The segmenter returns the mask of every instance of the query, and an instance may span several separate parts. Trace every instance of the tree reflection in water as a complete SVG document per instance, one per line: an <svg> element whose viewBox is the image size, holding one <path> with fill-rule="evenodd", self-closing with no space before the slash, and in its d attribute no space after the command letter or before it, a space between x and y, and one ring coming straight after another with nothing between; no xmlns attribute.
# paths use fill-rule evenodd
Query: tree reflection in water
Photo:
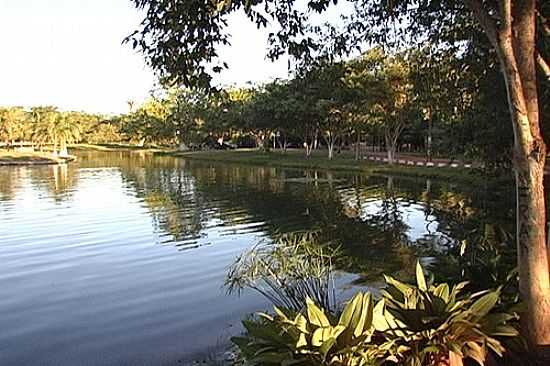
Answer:
<svg viewBox="0 0 550 366"><path fill-rule="evenodd" d="M78 168L116 169L125 187L140 199L150 214L160 243L187 249L209 244L212 236L226 236L252 232L259 238L274 238L281 234L307 230L320 231L320 240L340 243L342 255L337 259L336 268L349 272L360 274L363 281L378 280L383 272L405 279L413 275L414 262L418 256L440 260L450 253L456 254L460 244L466 242L475 245L484 234L486 225L491 225L513 234L513 219L512 184L495 186L489 182L477 187L429 179L378 176L314 170L284 169L268 167L203 162L124 152L79 152ZM62 166L4 169L0 173L0 201L14 198L18 193L21 179L31 179L35 188L59 202L70 200L79 182L77 165ZM513 255L513 250L506 250L507 255Z"/></svg>

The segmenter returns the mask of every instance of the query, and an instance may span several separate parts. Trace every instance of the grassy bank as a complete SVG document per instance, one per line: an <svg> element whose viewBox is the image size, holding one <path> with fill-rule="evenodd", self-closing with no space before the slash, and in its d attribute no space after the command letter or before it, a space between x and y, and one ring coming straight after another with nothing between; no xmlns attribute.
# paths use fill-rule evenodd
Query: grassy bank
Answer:
<svg viewBox="0 0 550 366"><path fill-rule="evenodd" d="M487 176L480 171L475 169L459 167L430 167L399 165L391 165L365 160L356 161L352 153L348 151L337 154L332 161L327 159L325 151L316 151L306 160L303 150L290 150L285 153L279 151L267 152L261 152L249 149L240 149L238 150L184 152L164 151L156 154L183 157L188 159L256 165L263 166L331 170L350 171L358 171L373 174L392 174L404 176L434 178L465 181L478 181L487 179ZM502 177L498 179L509 179L512 177Z"/></svg>
<svg viewBox="0 0 550 366"><path fill-rule="evenodd" d="M50 153L46 152L26 152L8 151L4 151L0 150L0 165L35 165L56 164L65 163L74 160L74 157L65 158L53 157Z"/></svg>
<svg viewBox="0 0 550 366"><path fill-rule="evenodd" d="M70 146L71 149L82 150L108 151L120 151L137 152L160 153L174 151L167 148L162 147L158 147L140 146L127 144L107 143L102 144L75 144Z"/></svg>

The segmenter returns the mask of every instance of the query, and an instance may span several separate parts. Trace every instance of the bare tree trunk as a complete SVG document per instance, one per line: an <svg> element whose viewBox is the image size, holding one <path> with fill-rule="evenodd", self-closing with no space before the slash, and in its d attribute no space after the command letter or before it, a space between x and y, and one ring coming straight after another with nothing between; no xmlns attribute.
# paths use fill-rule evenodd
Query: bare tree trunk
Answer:
<svg viewBox="0 0 550 366"><path fill-rule="evenodd" d="M315 151L318 147L318 132L315 132L313 144L313 148Z"/></svg>
<svg viewBox="0 0 550 366"><path fill-rule="evenodd" d="M306 154L306 158L309 158L311 155L313 147L313 145L311 144L306 143L305 146Z"/></svg>
<svg viewBox="0 0 550 366"><path fill-rule="evenodd" d="M387 154L388 162L390 165L394 163L395 155L395 146L392 142L392 140L388 133L386 133L385 136L386 150Z"/></svg>
<svg viewBox="0 0 550 366"><path fill-rule="evenodd" d="M53 141L53 150L52 155L55 157L57 157L58 153L57 152L57 137L55 137Z"/></svg>
<svg viewBox="0 0 550 366"><path fill-rule="evenodd" d="M328 159L331 160L333 159L334 153L334 140L327 142L328 154Z"/></svg>
<svg viewBox="0 0 550 366"><path fill-rule="evenodd" d="M431 112L430 114L430 119L428 122L428 127L427 146L427 161L430 162L432 161L432 125Z"/></svg>
<svg viewBox="0 0 550 366"><path fill-rule="evenodd" d="M543 176L546 157L546 147L541 135L540 127L535 58L536 53L535 46L536 0L511 1L500 0L498 28L493 19L478 0L469 0L465 3L470 7L498 54L502 72L505 79L515 141L513 163L516 177L517 201L517 237L520 292L527 306L527 311L522 323L527 327L523 330L535 352L540 356L550 356L550 300L549 249L546 244L546 212L543 181Z"/></svg>
<svg viewBox="0 0 550 366"><path fill-rule="evenodd" d="M355 149L355 160L359 160L360 158L360 149L361 139L361 135L359 131L357 131L357 137Z"/></svg>
<svg viewBox="0 0 550 366"><path fill-rule="evenodd" d="M62 140L60 144L60 148L59 155L61 157L68 157L68 155L67 144L65 140Z"/></svg>

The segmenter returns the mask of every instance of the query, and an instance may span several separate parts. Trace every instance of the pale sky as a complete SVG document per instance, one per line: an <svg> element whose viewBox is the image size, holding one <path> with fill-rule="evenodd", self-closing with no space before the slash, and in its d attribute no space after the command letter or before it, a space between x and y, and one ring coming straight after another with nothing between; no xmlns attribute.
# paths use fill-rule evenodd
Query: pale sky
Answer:
<svg viewBox="0 0 550 366"><path fill-rule="evenodd" d="M27 107L35 105L55 105L64 110L78 110L97 113L119 113L127 111L127 100L133 100L139 103L145 99L155 83L153 72L146 67L142 56L134 52L129 45L121 45L122 40L135 29L141 19L129 0L0 0L0 106L20 105ZM222 55L231 68L218 79L219 83L241 85L248 81L259 82L287 76L287 63L284 59L274 64L265 59L266 47L265 32L259 32L253 25L241 18L234 18L231 23L232 47L223 50Z"/></svg>

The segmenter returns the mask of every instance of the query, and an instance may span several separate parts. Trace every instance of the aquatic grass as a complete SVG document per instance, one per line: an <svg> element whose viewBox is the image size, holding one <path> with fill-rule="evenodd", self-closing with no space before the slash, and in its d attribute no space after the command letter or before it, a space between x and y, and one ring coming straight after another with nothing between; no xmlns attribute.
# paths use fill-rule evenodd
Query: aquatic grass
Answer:
<svg viewBox="0 0 550 366"><path fill-rule="evenodd" d="M336 306L335 291L333 276L333 259L338 250L326 245L322 245L317 241L318 236L316 232L306 232L281 235L272 242L262 241L249 250L240 255L229 268L225 283L229 293L239 293L245 288L250 288L261 294L277 306L296 311L302 310L306 299L310 298L330 311L334 311Z"/></svg>

